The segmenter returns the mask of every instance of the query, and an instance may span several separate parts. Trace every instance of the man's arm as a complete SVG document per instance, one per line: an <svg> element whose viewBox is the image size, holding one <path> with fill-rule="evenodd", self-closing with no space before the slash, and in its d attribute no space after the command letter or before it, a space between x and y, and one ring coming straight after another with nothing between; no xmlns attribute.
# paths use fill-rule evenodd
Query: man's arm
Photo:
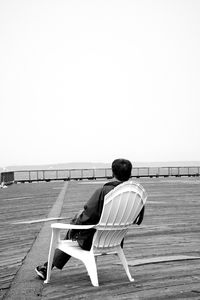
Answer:
<svg viewBox="0 0 200 300"><path fill-rule="evenodd" d="M97 189L91 197L84 206L84 209L76 215L74 219L72 219L72 223L79 225L84 225L95 224L98 222L99 216L99 201L102 189Z"/></svg>

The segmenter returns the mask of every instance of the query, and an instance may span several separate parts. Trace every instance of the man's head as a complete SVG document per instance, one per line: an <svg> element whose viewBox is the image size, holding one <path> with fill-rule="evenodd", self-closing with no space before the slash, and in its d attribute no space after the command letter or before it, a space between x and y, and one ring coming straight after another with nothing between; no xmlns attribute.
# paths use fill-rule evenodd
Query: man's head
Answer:
<svg viewBox="0 0 200 300"><path fill-rule="evenodd" d="M125 159L117 159L112 162L112 168L113 176L120 181L126 181L130 179L132 169L132 165L130 161Z"/></svg>

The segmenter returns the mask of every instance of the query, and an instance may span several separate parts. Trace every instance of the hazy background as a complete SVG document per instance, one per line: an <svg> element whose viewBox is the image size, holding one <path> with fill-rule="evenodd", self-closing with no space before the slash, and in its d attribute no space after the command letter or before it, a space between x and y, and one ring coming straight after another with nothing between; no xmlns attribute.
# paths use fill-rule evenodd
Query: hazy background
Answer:
<svg viewBox="0 0 200 300"><path fill-rule="evenodd" d="M0 166L46 164L70 162L109 162L118 157L125 157L135 162L166 161L191 161L200 160L199 108L200 94L200 0L153 0L99 0L37 0L0 0L0 117L1 131Z"/></svg>

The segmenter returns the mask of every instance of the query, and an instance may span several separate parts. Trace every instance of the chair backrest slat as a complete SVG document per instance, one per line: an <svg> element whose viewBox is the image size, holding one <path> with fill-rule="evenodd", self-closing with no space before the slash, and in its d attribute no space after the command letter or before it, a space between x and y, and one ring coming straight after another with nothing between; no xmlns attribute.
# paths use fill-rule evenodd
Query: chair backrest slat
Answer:
<svg viewBox="0 0 200 300"><path fill-rule="evenodd" d="M118 215L118 219L116 219L116 223L119 225L124 225L124 219L127 209L129 201L130 192L128 191L125 192L120 194L120 198L121 210ZM115 203L114 199L112 202ZM113 224L115 223L114 221Z"/></svg>
<svg viewBox="0 0 200 300"><path fill-rule="evenodd" d="M100 220L96 227L97 230L94 237L93 242L93 248L97 249L110 248L120 244L127 231L129 226L134 222L141 210L145 203L147 196L146 192L141 185L132 181L128 181L119 185L110 192L105 196L103 208Z"/></svg>

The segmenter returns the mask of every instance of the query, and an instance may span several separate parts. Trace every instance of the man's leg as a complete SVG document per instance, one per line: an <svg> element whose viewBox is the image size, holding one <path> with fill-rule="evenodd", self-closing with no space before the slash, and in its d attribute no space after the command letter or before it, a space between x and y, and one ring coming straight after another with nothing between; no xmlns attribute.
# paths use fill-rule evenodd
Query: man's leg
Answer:
<svg viewBox="0 0 200 300"><path fill-rule="evenodd" d="M54 266L61 270L71 257L71 256L67 254L59 249L56 249L55 252L54 256L53 261L52 267L54 267Z"/></svg>
<svg viewBox="0 0 200 300"><path fill-rule="evenodd" d="M59 249L56 249L54 255L52 266L52 269L54 266L61 270L71 257L71 256L67 254ZM44 264L35 268L35 270L37 274L41 279L45 280L47 275L47 266L48 262L45 262ZM69 237L68 232L65 237L65 239L69 239Z"/></svg>
<svg viewBox="0 0 200 300"><path fill-rule="evenodd" d="M52 269L54 267L56 267L61 270L71 257L71 256L58 249L56 249L55 252L52 265ZM35 270L38 276L43 280L45 280L47 275L47 268L48 262L45 262L44 264L35 268Z"/></svg>
<svg viewBox="0 0 200 300"><path fill-rule="evenodd" d="M52 266L53 269L54 266L61 270L71 257L71 256L67 254L59 249L56 249L54 255ZM70 230L68 230L64 239L66 240L70 240Z"/></svg>

